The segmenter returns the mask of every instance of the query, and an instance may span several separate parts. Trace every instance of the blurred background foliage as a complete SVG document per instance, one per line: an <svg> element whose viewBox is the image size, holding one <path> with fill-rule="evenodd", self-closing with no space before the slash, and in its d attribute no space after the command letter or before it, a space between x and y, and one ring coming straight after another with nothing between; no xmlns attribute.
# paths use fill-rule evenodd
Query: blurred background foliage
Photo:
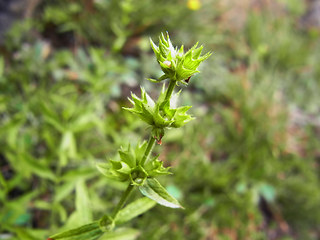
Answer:
<svg viewBox="0 0 320 240"><path fill-rule="evenodd" d="M145 125L120 107L128 106L127 97L131 91L136 92L141 84L156 96L160 86L146 82L147 77L157 78L161 74L149 45L149 36L155 40L160 32L169 31L174 44L190 46L199 40L207 50L215 53L203 65L201 74L193 77L181 96L182 103L193 105L192 111L196 119L184 128L172 130L164 137L160 158L168 166L172 166L173 176L160 179L168 185L168 191L183 203L185 210L173 210L158 206L126 225L140 229L139 239L215 240L256 239L320 239L320 186L319 182L320 144L320 44L319 37L320 1L282 0L171 0L70 0L34 1L12 0L0 3L0 27L11 26L1 34L0 86L0 239L44 239L56 231L78 226L98 218L113 208L125 186L105 179L95 168L96 162L115 157L119 147L130 142L134 145L147 133ZM5 5L10 15L4 16Z"/></svg>

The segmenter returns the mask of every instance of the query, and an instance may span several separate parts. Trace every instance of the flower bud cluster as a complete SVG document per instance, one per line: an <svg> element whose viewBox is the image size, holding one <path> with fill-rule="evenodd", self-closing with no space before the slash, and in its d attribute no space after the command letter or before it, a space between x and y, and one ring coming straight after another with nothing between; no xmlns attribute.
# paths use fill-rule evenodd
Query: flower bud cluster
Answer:
<svg viewBox="0 0 320 240"><path fill-rule="evenodd" d="M142 144L138 145L133 150L130 146L126 149L120 149L118 152L120 156L120 160L111 160L107 163L101 163L96 166L100 172L109 178L117 181L124 182L129 180L133 185L142 185L147 177L153 177L161 175L166 175L170 174L169 168L163 167L163 162L158 159L158 156L154 157L151 161L149 161L143 166L140 164L147 146L147 142L143 142Z"/></svg>
<svg viewBox="0 0 320 240"><path fill-rule="evenodd" d="M185 84L187 84L190 77L196 73L199 73L198 68L201 62L208 58L212 54L209 52L202 56L201 55L202 50L203 46L198 47L198 42L190 49L185 54L183 45L178 49L177 47L173 47L168 34L162 34L159 38L159 46L157 46L150 38L150 42L153 50L164 74L156 81L161 81L167 79Z"/></svg>
<svg viewBox="0 0 320 240"><path fill-rule="evenodd" d="M176 108L172 108L171 105L172 105L170 101L165 99L166 93L164 84L157 102L155 103L142 87L141 90L141 99L134 94L132 94L132 99L129 99L133 106L132 108L123 108L135 114L142 120L152 127L152 134L159 142L164 134L164 130L171 127L176 128L180 128L194 118L186 113L192 106L184 106Z"/></svg>

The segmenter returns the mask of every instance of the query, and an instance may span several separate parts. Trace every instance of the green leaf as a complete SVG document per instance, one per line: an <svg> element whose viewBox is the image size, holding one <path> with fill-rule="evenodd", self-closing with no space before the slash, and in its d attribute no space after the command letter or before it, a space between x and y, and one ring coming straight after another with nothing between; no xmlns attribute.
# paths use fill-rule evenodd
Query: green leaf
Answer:
<svg viewBox="0 0 320 240"><path fill-rule="evenodd" d="M112 170L114 170L119 173L126 174L130 174L131 170L131 168L126 162L122 161L114 161L112 160L110 161L112 165Z"/></svg>
<svg viewBox="0 0 320 240"><path fill-rule="evenodd" d="M43 103L39 105L41 111L43 115L44 121L51 125L57 130L62 133L66 130L64 124L60 122L58 117L55 114L50 107L46 105L47 104L43 102Z"/></svg>
<svg viewBox="0 0 320 240"><path fill-rule="evenodd" d="M143 158L145 151L147 147L147 141L143 141L142 143L138 144L137 145L135 149L135 153L136 161L138 162Z"/></svg>
<svg viewBox="0 0 320 240"><path fill-rule="evenodd" d="M80 168L76 169L70 170L64 174L60 179L59 177L59 181L64 181L68 182L75 181L79 179L88 179L98 175L95 169L93 168Z"/></svg>
<svg viewBox="0 0 320 240"><path fill-rule="evenodd" d="M99 223L98 221L92 223L84 225L80 227L76 228L60 233L54 235L49 238L53 240L59 239L66 240L94 240L96 239L104 233L100 230Z"/></svg>
<svg viewBox="0 0 320 240"><path fill-rule="evenodd" d="M191 107L192 106L184 106L182 107L177 108L174 117L174 121L172 125L172 127L179 128L181 127L190 121L195 119L186 113Z"/></svg>
<svg viewBox="0 0 320 240"><path fill-rule="evenodd" d="M163 167L163 162L157 158L159 157L157 156L152 159L152 160L147 162L144 167L144 168L147 173L149 177L154 177L160 175L167 175L171 174L169 171L170 167L167 168Z"/></svg>
<svg viewBox="0 0 320 240"><path fill-rule="evenodd" d="M183 208L177 200L169 194L166 190L156 179L152 178L148 178L145 182L145 184L139 187L140 192L147 197L155 201L159 204L167 207L174 208Z"/></svg>
<svg viewBox="0 0 320 240"><path fill-rule="evenodd" d="M119 150L118 152L122 161L126 163L128 166L132 168L136 166L136 161L135 157L132 152L130 146L129 146L127 150Z"/></svg>
<svg viewBox="0 0 320 240"><path fill-rule="evenodd" d="M135 229L129 228L120 228L113 232L107 232L98 240L132 240L136 239L139 235L139 231Z"/></svg>
<svg viewBox="0 0 320 240"><path fill-rule="evenodd" d="M147 78L148 81L155 83L159 83L159 80L154 79L150 78Z"/></svg>
<svg viewBox="0 0 320 240"><path fill-rule="evenodd" d="M30 229L24 228L16 228L12 229L16 234L19 238L19 239L28 240L40 240L43 238L39 237L39 235L37 232L36 234L32 231L35 231ZM37 238L36 236L37 233Z"/></svg>
<svg viewBox="0 0 320 240"><path fill-rule="evenodd" d="M95 124L98 120L95 114L85 113L84 112L82 116L81 114L80 117L74 121L73 121L71 126L70 128L74 133L78 132L82 132L91 129L89 128L93 128Z"/></svg>
<svg viewBox="0 0 320 240"><path fill-rule="evenodd" d="M116 224L121 224L127 222L132 219L147 211L153 207L155 206L156 202L148 198L144 197L145 198L141 198L127 205L126 207L119 211L119 212L115 220Z"/></svg>
<svg viewBox="0 0 320 240"><path fill-rule="evenodd" d="M132 99L129 98L129 100L133 105L133 107L131 108L122 108L124 109L131 112L135 114L142 120L148 124L152 126L154 122L153 117L153 109L155 104L153 100L151 98L145 91L142 87L141 89L141 99L136 96L136 95L132 93L131 95Z"/></svg>
<svg viewBox="0 0 320 240"><path fill-rule="evenodd" d="M77 149L76 142L74 135L71 131L66 131L63 135L61 142L60 149L63 152L67 152L68 157L72 158L76 158L77 153Z"/></svg>
<svg viewBox="0 0 320 240"><path fill-rule="evenodd" d="M79 223L83 223L82 224L93 221L92 220L92 213L90 203L90 199L89 199L87 187L84 180L78 180L77 184L76 185L76 210L79 216Z"/></svg>
<svg viewBox="0 0 320 240"><path fill-rule="evenodd" d="M49 179L53 181L57 180L56 179L55 175L54 175L48 167L48 166L45 165L44 162L39 159L35 159L30 155L26 153L21 153L20 152L22 161L25 165L24 167L28 170L29 170L36 175L43 178Z"/></svg>
<svg viewBox="0 0 320 240"><path fill-rule="evenodd" d="M127 180L129 176L126 174L121 173L114 170L111 164L107 163L97 163L96 166L100 173L101 173L109 179L111 180L120 181L125 181ZM116 161L112 161L113 165L117 164L121 165L121 163Z"/></svg>
<svg viewBox="0 0 320 240"><path fill-rule="evenodd" d="M59 202L64 199L71 194L72 191L74 190L76 182L72 181L70 181L65 183L60 186L57 186L55 191L54 200L55 202Z"/></svg>
<svg viewBox="0 0 320 240"><path fill-rule="evenodd" d="M61 223L62 222L66 222L68 218L68 220L69 222L69 220L72 216L73 215L77 215L77 212L75 211L71 214L69 218L68 217L67 214L68 216L67 209L60 203L53 203L51 206L51 212L53 208L54 210L55 208L54 212L55 210L58 214L60 218ZM73 227L74 226L81 225L79 224L75 224L71 225L71 227L67 227L64 229L68 229Z"/></svg>
<svg viewBox="0 0 320 240"><path fill-rule="evenodd" d="M110 179L114 179L115 181L116 177L110 172L111 166L109 163L98 163L97 162L96 167L100 173L104 175L105 176Z"/></svg>

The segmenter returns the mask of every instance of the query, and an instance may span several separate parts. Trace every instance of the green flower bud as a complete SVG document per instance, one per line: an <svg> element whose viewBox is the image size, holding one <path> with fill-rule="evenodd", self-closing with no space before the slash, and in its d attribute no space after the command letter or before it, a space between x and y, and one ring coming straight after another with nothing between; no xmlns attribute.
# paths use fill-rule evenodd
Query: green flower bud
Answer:
<svg viewBox="0 0 320 240"><path fill-rule="evenodd" d="M209 52L205 54L206 55L201 56L203 46L198 47L198 42L188 51L184 54L184 46L181 46L178 51L178 48L173 46L169 37L168 32L165 37L163 33L159 39L159 47L150 39L151 46L154 52L164 74L160 77L158 81L161 81L166 79L170 79L174 81L184 83L182 84L187 84L191 76L199 72L198 68L201 62L208 58L212 54Z"/></svg>

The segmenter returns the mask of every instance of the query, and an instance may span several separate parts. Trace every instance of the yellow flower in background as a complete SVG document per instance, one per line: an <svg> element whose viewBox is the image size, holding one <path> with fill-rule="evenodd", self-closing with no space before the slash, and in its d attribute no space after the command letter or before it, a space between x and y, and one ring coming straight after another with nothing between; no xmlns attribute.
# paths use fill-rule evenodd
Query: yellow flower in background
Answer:
<svg viewBox="0 0 320 240"><path fill-rule="evenodd" d="M187 5L188 8L195 11L200 9L201 8L201 4L200 0L188 0Z"/></svg>

